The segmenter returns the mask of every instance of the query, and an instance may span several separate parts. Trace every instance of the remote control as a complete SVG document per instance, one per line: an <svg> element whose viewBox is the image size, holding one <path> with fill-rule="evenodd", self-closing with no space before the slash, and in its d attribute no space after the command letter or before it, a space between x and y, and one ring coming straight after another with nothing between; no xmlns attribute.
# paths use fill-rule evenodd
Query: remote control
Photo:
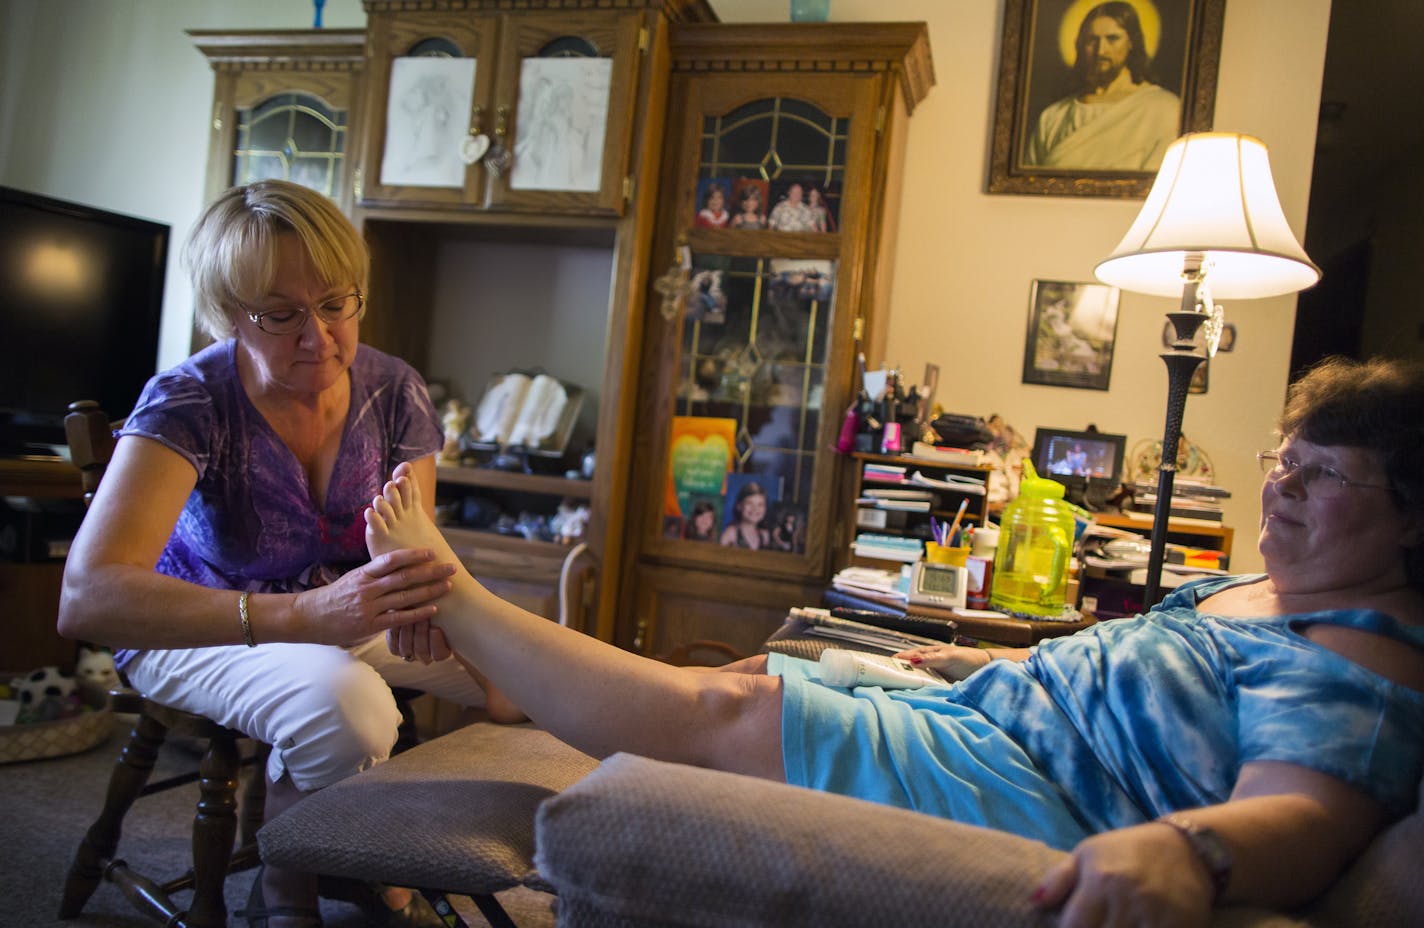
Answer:
<svg viewBox="0 0 1424 928"><path fill-rule="evenodd" d="M829 610L832 616L950 643L954 643L957 638L957 624L951 620L920 615L883 612L845 607L834 607Z"/></svg>

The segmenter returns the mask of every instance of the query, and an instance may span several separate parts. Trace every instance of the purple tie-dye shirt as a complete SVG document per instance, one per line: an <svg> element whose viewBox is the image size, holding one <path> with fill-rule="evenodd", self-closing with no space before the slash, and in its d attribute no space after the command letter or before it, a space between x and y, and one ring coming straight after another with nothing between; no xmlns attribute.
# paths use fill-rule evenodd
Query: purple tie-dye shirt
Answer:
<svg viewBox="0 0 1424 928"><path fill-rule="evenodd" d="M208 587L263 592L293 592L320 586L368 560L364 539L364 510L398 463L427 457L442 445L442 432L422 378L407 363L362 344L350 369L351 400L341 445L322 508L314 502L304 468L250 401L239 382L233 340L212 345L149 381L119 435L154 439L185 458L197 471L197 483L157 564L158 572ZM129 653L117 654L121 667Z"/></svg>

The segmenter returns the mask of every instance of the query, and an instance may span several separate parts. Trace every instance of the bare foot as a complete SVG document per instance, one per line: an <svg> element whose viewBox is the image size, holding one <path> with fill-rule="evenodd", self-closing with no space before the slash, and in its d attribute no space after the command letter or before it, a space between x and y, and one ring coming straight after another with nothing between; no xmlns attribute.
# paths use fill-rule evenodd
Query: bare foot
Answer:
<svg viewBox="0 0 1424 928"><path fill-rule="evenodd" d="M380 495L374 498L370 508L366 512L366 541L369 553L374 556L405 548L429 548L434 550L437 560L460 562L436 526L424 513L419 486L408 474L398 467L392 480L386 482Z"/></svg>
<svg viewBox="0 0 1424 928"><path fill-rule="evenodd" d="M391 480L384 485L381 495L374 498L366 514L366 542L372 557L402 548L428 548L434 551L438 560L460 564L459 559L422 507L419 486L409 473L409 469L403 465L396 469ZM527 716L467 661L462 659L462 663L486 693L486 709L492 721L509 724L527 721ZM458 606L433 620L432 624L441 629L453 646L458 647L460 620L453 614L465 611ZM455 576L460 580L447 598L474 607L469 597L479 589L476 583L462 567Z"/></svg>

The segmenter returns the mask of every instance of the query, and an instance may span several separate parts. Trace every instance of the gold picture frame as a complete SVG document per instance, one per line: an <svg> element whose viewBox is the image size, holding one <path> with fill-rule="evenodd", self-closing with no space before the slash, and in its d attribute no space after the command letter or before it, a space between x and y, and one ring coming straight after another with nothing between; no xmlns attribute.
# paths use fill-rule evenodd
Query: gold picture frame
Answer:
<svg viewBox="0 0 1424 928"><path fill-rule="evenodd" d="M1147 194L1166 144L1183 133L1212 128L1225 0L1130 0L1109 4L1080 0L1006 0L987 193L1140 198ZM1145 82L1158 85L1134 101L1131 109L1114 111L1112 142L1096 142L1080 129L1071 145L1061 146L1066 132L1049 130L1068 122L1066 101L1077 93L1070 53L1075 55L1080 27L1087 25L1088 13L1103 7L1132 8L1146 48L1153 49L1147 60L1126 61L1132 75L1146 68ZM1164 89L1177 97L1178 120L1170 126ZM1057 104L1042 133L1038 132L1040 114Z"/></svg>

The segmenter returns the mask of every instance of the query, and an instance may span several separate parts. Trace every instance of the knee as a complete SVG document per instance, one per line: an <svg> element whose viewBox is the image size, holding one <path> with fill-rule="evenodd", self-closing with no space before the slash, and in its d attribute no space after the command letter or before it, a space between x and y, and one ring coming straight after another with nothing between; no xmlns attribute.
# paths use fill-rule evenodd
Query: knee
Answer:
<svg viewBox="0 0 1424 928"><path fill-rule="evenodd" d="M401 717L389 687L370 666L352 660L316 677L291 704L279 710L290 718L286 733L273 747L273 765L289 774L301 791L319 789L387 760L394 745Z"/></svg>
<svg viewBox="0 0 1424 928"><path fill-rule="evenodd" d="M698 692L698 716L703 723L697 734L696 753L701 754L695 762L700 765L766 776L780 764L780 730L782 683L781 678L750 674L710 674L703 676Z"/></svg>

